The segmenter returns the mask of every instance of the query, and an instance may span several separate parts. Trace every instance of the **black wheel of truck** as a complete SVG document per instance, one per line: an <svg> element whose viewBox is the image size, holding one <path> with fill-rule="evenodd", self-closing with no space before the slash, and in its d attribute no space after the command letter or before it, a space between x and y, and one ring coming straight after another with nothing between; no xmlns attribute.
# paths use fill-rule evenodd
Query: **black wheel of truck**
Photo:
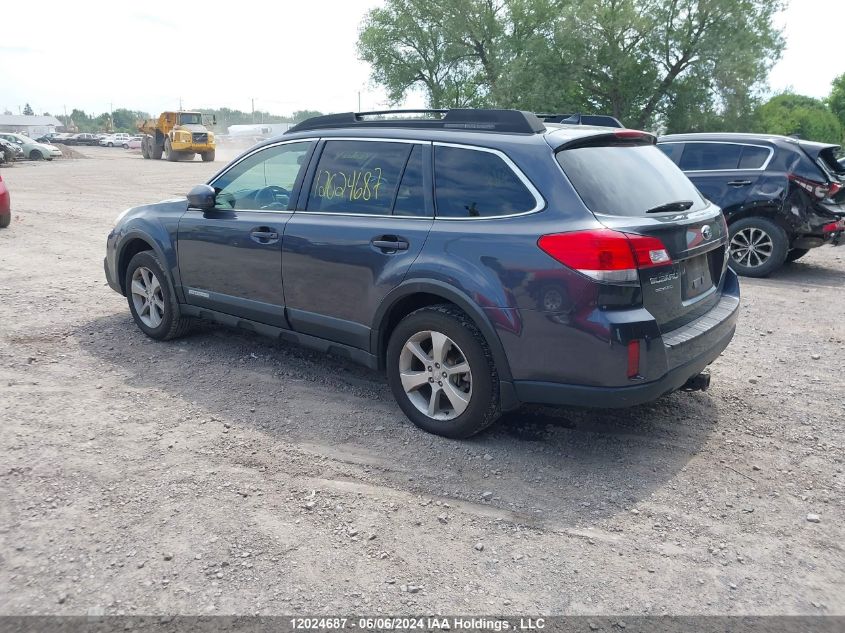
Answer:
<svg viewBox="0 0 845 633"><path fill-rule="evenodd" d="M162 159L163 150L163 146L157 144L153 141L151 141L150 157L153 159L158 160Z"/></svg>
<svg viewBox="0 0 845 633"><path fill-rule="evenodd" d="M178 161L181 155L173 149L169 138L165 140L164 153L166 160L173 162Z"/></svg>
<svg viewBox="0 0 845 633"><path fill-rule="evenodd" d="M179 337L187 333L192 324L192 319L182 316L176 296L171 282L154 252L150 250L137 253L130 261L126 271L125 280L126 295L131 313L138 327L150 337L159 340L167 340Z"/></svg>
<svg viewBox="0 0 845 633"><path fill-rule="evenodd" d="M150 152L150 145L147 136L141 140L141 152L144 159L151 159Z"/></svg>
<svg viewBox="0 0 845 633"><path fill-rule="evenodd" d="M212 150L204 152L201 153L202 161L205 162L214 162L215 158L215 150Z"/></svg>
<svg viewBox="0 0 845 633"><path fill-rule="evenodd" d="M799 259L808 253L810 249L794 248L789 250L786 257L785 263L791 263Z"/></svg>
<svg viewBox="0 0 845 633"><path fill-rule="evenodd" d="M451 438L467 438L490 426L500 415L498 377L491 353L484 337L469 317L455 306L448 304L441 304L420 309L406 316L391 334L386 356L387 376L390 387L401 409L414 424L431 433Z"/></svg>
<svg viewBox="0 0 845 633"><path fill-rule="evenodd" d="M788 240L785 231L779 226L770 220L762 217L748 217L733 223L730 227L730 266L739 275L750 277L763 277L767 276L782 266L786 259L788 248Z"/></svg>

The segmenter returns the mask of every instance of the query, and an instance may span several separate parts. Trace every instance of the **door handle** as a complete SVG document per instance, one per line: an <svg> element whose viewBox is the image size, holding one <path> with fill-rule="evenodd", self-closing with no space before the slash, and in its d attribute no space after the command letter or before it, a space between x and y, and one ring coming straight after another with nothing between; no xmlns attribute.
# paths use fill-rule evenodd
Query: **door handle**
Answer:
<svg viewBox="0 0 845 633"><path fill-rule="evenodd" d="M752 181L748 180L734 180L736 181L731 181L727 183L730 186L736 187L740 187L750 185L752 184Z"/></svg>
<svg viewBox="0 0 845 633"><path fill-rule="evenodd" d="M397 251L401 251L408 250L409 246L409 242L401 237L387 235L374 238L371 242L373 247L384 250Z"/></svg>
<svg viewBox="0 0 845 633"><path fill-rule="evenodd" d="M260 244L269 244L277 242L279 240L279 236L278 232L269 227L258 227L250 232L250 238L254 241Z"/></svg>

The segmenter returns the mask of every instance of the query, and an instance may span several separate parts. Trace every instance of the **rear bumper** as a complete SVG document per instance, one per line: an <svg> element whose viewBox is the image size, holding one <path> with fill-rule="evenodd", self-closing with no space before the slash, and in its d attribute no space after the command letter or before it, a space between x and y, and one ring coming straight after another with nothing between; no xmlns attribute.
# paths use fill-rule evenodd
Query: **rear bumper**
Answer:
<svg viewBox="0 0 845 633"><path fill-rule="evenodd" d="M728 271L735 292L725 293L719 303L711 310L698 319L674 331L665 333L655 344L661 346L668 370L659 378L637 384L622 386L597 386L521 380L513 381L516 400L525 403L578 406L597 408L619 408L632 406L652 401L681 387L692 377L698 374L716 359L727 347L734 335L739 312L739 296L733 273Z"/></svg>

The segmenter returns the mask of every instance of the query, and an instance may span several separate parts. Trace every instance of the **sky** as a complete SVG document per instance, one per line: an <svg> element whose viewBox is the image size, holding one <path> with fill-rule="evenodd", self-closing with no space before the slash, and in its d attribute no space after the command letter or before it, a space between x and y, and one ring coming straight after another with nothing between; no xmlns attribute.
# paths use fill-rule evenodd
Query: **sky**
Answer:
<svg viewBox="0 0 845 633"><path fill-rule="evenodd" d="M0 109L16 113L29 102L36 113L60 114L75 107L97 114L122 107L150 112L179 108L226 107L248 111L253 108L283 115L298 110L343 111L360 109L367 110L389 107L383 90L369 83L369 66L357 59L355 46L362 18L379 0L283 0L279 2L248 0L181 2L147 0L143 2L43 0L39 1L3 0L2 23L21 28L4 28L0 46ZM845 0L792 0L790 8L777 16L777 25L784 28L787 46L782 59L773 69L768 80L773 93L789 89L814 97L826 97L833 77L845 72L845 40L837 36L845 19ZM422 107L421 95L410 97L405 107Z"/></svg>

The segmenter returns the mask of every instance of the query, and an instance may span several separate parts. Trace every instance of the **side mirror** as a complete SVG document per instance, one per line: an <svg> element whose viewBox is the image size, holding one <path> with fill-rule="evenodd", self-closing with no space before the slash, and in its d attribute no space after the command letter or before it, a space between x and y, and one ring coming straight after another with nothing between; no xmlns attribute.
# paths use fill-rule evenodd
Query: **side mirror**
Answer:
<svg viewBox="0 0 845 633"><path fill-rule="evenodd" d="M189 208L205 211L213 209L216 201L216 194L213 188L206 184L200 184L191 189L187 196Z"/></svg>

